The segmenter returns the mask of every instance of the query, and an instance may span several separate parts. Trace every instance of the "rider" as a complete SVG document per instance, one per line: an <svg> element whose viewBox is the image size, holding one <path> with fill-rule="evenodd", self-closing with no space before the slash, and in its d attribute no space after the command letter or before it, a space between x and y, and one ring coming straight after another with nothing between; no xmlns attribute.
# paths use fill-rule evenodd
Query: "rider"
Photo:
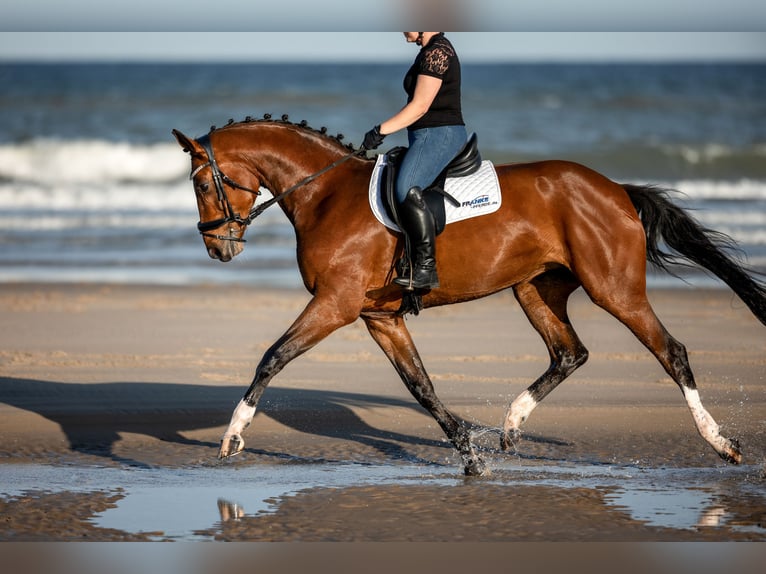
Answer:
<svg viewBox="0 0 766 574"><path fill-rule="evenodd" d="M408 289L431 289L439 286L435 258L435 236L434 219L422 196L422 190L426 189L465 145L467 137L461 110L461 76L459 59L452 45L442 32L403 32L407 43L416 43L421 48L413 64L405 75L403 85L407 95L407 103L400 111L365 134L362 147L374 151L383 141L385 136L404 128L408 129L409 146L402 161L395 186L401 223L409 239L412 277L397 277L394 282Z"/></svg>

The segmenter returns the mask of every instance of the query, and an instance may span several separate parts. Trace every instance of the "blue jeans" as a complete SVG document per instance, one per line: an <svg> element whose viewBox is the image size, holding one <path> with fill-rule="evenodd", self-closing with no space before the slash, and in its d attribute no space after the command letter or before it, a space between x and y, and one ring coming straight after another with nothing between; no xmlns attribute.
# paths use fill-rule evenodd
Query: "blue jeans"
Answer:
<svg viewBox="0 0 766 574"><path fill-rule="evenodd" d="M467 133L464 125L455 125L419 129L408 131L409 146L398 173L396 185L396 196L399 203L403 202L409 190L414 186L418 186L424 189L429 186L454 157L458 154L467 142Z"/></svg>

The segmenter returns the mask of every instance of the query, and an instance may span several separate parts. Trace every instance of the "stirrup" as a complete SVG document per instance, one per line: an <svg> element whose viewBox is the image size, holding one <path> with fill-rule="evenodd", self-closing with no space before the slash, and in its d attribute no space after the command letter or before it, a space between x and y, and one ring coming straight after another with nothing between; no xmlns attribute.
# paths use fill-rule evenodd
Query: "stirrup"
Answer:
<svg viewBox="0 0 766 574"><path fill-rule="evenodd" d="M435 268L429 271L421 268L419 273L422 275L428 274L428 277L421 277L419 282L415 279L418 272L417 268L411 273L406 276L398 277L392 280L394 283L404 288L405 291L425 290L429 290L437 288L440 286L439 280Z"/></svg>

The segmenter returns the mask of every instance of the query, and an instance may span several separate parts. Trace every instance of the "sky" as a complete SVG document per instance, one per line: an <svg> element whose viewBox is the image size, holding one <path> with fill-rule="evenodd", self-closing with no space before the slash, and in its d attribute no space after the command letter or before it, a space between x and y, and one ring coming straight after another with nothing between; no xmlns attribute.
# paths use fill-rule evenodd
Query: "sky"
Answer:
<svg viewBox="0 0 766 574"><path fill-rule="evenodd" d="M0 6L0 31L286 31L380 31L408 29L428 29L479 31L762 31L766 26L766 3L762 0L414 0L281 0L275 1L207 0L4 0Z"/></svg>
<svg viewBox="0 0 766 574"><path fill-rule="evenodd" d="M203 0L5 0L0 5L0 61L20 60L53 61L79 60L138 61L410 61L413 51L394 30L411 29L461 30L449 34L464 61L680 61L742 60L766 62L766 0L518 0L281 0L277 1Z"/></svg>
<svg viewBox="0 0 766 574"><path fill-rule="evenodd" d="M400 32L139 32L0 32L0 61L247 61L357 61L394 62L410 60L416 47L407 44ZM714 61L729 60L766 62L766 32L451 32L447 35L455 44L464 62L520 61Z"/></svg>

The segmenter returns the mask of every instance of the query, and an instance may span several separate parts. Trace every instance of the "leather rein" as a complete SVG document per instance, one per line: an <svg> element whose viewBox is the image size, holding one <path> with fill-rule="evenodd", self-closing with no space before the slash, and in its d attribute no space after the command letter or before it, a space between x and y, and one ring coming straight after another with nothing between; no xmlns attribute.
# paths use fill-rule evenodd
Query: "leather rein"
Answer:
<svg viewBox="0 0 766 574"><path fill-rule="evenodd" d="M254 190L244 186L231 179L221 171L215 159L209 133L195 139L205 151L208 157L208 161L194 169L190 175L191 180L205 167L210 167L218 199L222 206L224 217L206 222L198 222L197 227L201 235L222 240L241 242L246 242L246 240L232 235L229 229L229 235L223 235L211 233L214 229L228 223L236 223L247 227L260 215L267 209L291 194L298 189L341 164L354 156L364 152L364 150L354 150L317 172L308 176L281 193L262 203L252 208L245 218L235 212L227 195L225 185L251 193L257 197L261 195L260 190Z"/></svg>

